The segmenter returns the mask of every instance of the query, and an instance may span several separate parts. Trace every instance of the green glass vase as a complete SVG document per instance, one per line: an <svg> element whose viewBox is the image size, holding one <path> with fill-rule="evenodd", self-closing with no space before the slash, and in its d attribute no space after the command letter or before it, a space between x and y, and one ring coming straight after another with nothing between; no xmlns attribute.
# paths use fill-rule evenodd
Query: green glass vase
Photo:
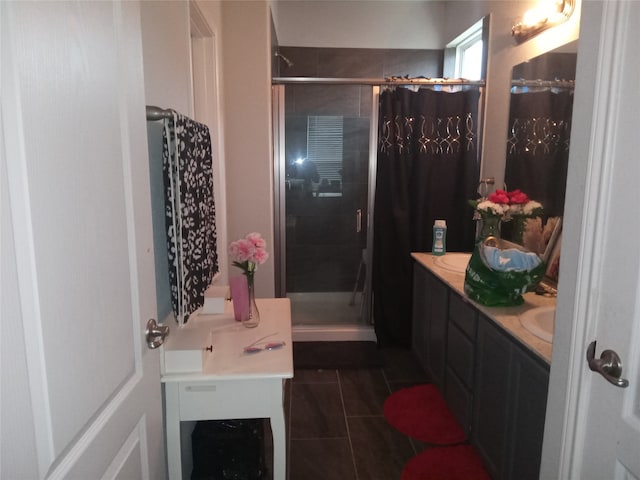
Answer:
<svg viewBox="0 0 640 480"><path fill-rule="evenodd" d="M501 233L500 229L501 221L500 217L486 215L488 216L482 216L480 222L480 226L478 236L475 243L479 243L489 237L501 238Z"/></svg>

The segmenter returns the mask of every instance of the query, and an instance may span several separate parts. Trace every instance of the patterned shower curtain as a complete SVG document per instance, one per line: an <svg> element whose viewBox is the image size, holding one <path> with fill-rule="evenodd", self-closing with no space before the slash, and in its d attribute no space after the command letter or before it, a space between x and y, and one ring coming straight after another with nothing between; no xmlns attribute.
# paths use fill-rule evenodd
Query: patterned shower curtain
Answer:
<svg viewBox="0 0 640 480"><path fill-rule="evenodd" d="M566 178L567 174L573 102L573 90L556 91L546 90L537 92L511 93L510 113L505 174L505 183L509 189L519 189L526 192L528 196L543 204L546 216L561 216L563 212Z"/></svg>
<svg viewBox="0 0 640 480"><path fill-rule="evenodd" d="M382 92L380 99L380 115L376 189L374 206L373 281L374 321L379 345L411 346L412 282L412 260L409 254L414 251L431 251L433 220L444 219L447 223L447 251L472 251L476 226L472 220L473 211L468 204L469 199L475 198L479 175L478 140L478 114L480 91L477 87L453 93L425 88L417 91L399 87Z"/></svg>
<svg viewBox="0 0 640 480"><path fill-rule="evenodd" d="M208 127L180 114L173 112L173 118L164 120L163 139L163 167L165 194L165 216L167 231L167 244L172 305L177 322L181 325L187 322L190 314L204 304L204 294L218 271L217 244L216 234L211 141Z"/></svg>

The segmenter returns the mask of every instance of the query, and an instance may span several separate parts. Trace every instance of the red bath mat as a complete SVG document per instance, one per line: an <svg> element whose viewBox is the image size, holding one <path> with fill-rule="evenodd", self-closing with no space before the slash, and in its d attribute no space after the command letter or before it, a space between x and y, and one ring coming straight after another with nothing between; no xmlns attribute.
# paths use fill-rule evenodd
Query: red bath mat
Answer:
<svg viewBox="0 0 640 480"><path fill-rule="evenodd" d="M480 458L471 445L460 445L458 446L429 448L411 459L405 466L400 480L492 480L485 469Z"/></svg>
<svg viewBox="0 0 640 480"><path fill-rule="evenodd" d="M443 445L450 445L466 441L465 433L456 420L435 386L428 384L402 389L389 396L386 400L384 406L384 414L387 421L399 431L413 438L430 444Z"/></svg>

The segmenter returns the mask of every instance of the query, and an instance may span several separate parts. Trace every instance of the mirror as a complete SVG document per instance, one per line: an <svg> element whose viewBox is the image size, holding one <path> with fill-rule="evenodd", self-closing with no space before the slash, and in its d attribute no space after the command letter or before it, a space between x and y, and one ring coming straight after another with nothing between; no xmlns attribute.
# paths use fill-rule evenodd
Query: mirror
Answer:
<svg viewBox="0 0 640 480"><path fill-rule="evenodd" d="M523 247L542 255L546 250L556 225L563 213L570 139L577 51L577 41L563 47L543 54L513 68L508 131L507 136L505 175L505 185L508 190L520 189L531 199L541 203L544 209L544 215L541 219L528 219L522 241ZM512 222L505 222L503 226L503 239L517 241Z"/></svg>

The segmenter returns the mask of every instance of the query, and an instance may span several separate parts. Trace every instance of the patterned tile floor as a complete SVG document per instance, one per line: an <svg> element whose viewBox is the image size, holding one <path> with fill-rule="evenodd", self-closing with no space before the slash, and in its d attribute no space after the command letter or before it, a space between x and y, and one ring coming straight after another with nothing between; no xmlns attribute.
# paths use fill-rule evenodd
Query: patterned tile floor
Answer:
<svg viewBox="0 0 640 480"><path fill-rule="evenodd" d="M385 360L384 368L325 370L295 370L294 378L286 383L286 401L288 444L288 480L388 480L399 479L405 463L427 446L403 435L387 424L383 414L383 404L388 395L401 388L427 382L427 376L408 350L400 349L384 349L383 353Z"/></svg>

